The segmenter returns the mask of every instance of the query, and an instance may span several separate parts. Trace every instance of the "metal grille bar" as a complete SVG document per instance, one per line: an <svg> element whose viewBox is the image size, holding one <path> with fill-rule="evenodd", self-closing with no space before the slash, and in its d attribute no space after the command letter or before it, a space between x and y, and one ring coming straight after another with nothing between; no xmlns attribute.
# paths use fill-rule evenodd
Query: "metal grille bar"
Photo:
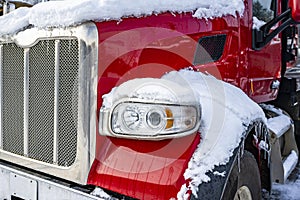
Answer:
<svg viewBox="0 0 300 200"><path fill-rule="evenodd" d="M24 156L28 157L28 145L29 129L28 131L29 118L28 114L29 110L29 72L29 48L25 48L27 49L24 49L24 114L23 112L24 116Z"/></svg>
<svg viewBox="0 0 300 200"><path fill-rule="evenodd" d="M58 110L59 92L59 59L60 45L60 41L56 39L55 44L55 81L54 104L54 131L53 150L53 163L57 164L58 162L58 127Z"/></svg>
<svg viewBox="0 0 300 200"><path fill-rule="evenodd" d="M2 121L2 95L3 97L2 91L2 87L0 84L0 149L3 149L3 136ZM0 83L2 83L2 59L1 59L0 66ZM0 58L2 58L3 58L3 45L0 45Z"/></svg>

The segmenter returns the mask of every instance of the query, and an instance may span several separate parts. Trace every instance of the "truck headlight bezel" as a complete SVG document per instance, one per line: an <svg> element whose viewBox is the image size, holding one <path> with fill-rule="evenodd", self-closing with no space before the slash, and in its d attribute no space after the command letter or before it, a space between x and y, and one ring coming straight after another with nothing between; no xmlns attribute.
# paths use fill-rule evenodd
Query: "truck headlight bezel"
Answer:
<svg viewBox="0 0 300 200"><path fill-rule="evenodd" d="M156 102L131 98L126 98L116 102L109 108L101 108L99 116L99 133L102 135L132 139L157 140L175 138L185 136L197 132L200 125L201 110L200 106L197 102L191 103L179 104L160 101L161 102Z"/></svg>

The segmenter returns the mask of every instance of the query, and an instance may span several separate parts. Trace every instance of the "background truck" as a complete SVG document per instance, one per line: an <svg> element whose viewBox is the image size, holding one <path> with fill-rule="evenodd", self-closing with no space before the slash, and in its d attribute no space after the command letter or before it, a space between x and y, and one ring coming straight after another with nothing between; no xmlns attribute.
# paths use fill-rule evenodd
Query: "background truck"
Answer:
<svg viewBox="0 0 300 200"><path fill-rule="evenodd" d="M300 2L296 0L235 0L231 2L216 0L207 5L203 2L161 1L146 2L79 0L73 1L57 1L40 3L30 8L21 7L1 17L0 44L0 199L162 199L260 199L262 190L271 192L272 182L284 183L298 161L299 154L296 141L300 144L299 69L296 65L298 38L296 25L300 20Z"/></svg>

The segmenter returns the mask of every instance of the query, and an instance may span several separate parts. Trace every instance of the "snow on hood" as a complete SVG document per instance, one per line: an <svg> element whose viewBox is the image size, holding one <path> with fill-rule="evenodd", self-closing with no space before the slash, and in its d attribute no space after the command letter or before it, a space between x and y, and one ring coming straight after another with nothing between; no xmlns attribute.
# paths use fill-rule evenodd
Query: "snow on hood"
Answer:
<svg viewBox="0 0 300 200"><path fill-rule="evenodd" d="M201 118L200 125L201 141L193 155L184 174L184 178L191 181L190 186L183 185L177 196L177 199L186 199L187 190L192 190L193 194L197 195L198 186L202 183L210 181L210 179L206 174L211 171L217 175L225 174L222 172L217 172L213 170L217 166L226 164L232 155L234 150L240 143L248 127L253 121L258 119L266 123L267 121L263 111L258 104L254 102L242 91L238 88L234 86L219 80L212 76L201 73L188 70L183 70L179 71L174 71L166 74L161 79L170 81L182 86L190 87L196 99L201 106ZM108 94L103 96L106 108L113 104L108 101L113 101L119 97L114 97L115 91L119 88L115 88ZM143 98L144 93L136 94L139 98ZM161 92L160 97L167 94L166 92ZM173 99L167 96L163 99ZM138 81L142 82L144 80L140 79ZM147 93L147 98L149 98L149 93ZM122 94L125 95L126 91Z"/></svg>
<svg viewBox="0 0 300 200"><path fill-rule="evenodd" d="M204 18L209 19L226 15L231 15L235 16L237 12L243 15L244 8L244 4L242 0L234 0L230 1L226 0L209 0L211 1L193 0L186 1L178 0L153 0L149 1L139 0L67 0L63 1L52 1L40 3L28 9L18 9L4 16L0 17L0 22L1 26L0 31L0 36L3 35L12 34L30 25L40 28L50 27L67 26L79 24L83 22L92 20L97 21L120 20L125 17L140 17L153 14L157 14L169 11L174 13L193 12L193 16L197 18Z"/></svg>

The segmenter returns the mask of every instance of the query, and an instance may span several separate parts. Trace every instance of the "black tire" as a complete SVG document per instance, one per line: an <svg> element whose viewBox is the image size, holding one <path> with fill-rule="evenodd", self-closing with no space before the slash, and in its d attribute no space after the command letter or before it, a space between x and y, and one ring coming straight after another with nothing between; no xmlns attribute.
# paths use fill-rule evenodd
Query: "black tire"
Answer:
<svg viewBox="0 0 300 200"><path fill-rule="evenodd" d="M260 200L261 198L261 186L260 175L257 163L254 157L250 152L246 151L245 151L242 158L240 160L240 171L239 173L238 163L237 159L231 172L225 188L224 194L222 199L224 200L228 200L239 199L244 200L245 198L241 196L245 194L247 194L251 196L252 200Z"/></svg>
<svg viewBox="0 0 300 200"><path fill-rule="evenodd" d="M295 138L297 145L298 149L300 149L300 120L294 120L295 130Z"/></svg>

